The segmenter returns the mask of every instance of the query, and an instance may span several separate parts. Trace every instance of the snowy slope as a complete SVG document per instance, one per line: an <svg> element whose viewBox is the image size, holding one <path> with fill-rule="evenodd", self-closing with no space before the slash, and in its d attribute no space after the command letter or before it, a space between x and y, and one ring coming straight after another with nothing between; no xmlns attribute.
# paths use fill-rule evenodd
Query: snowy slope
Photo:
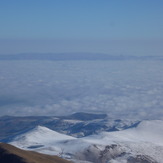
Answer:
<svg viewBox="0 0 163 163"><path fill-rule="evenodd" d="M114 131L123 130L135 126L140 122L139 120L127 119L117 119L109 118L107 115L103 114L78 113L77 113L74 113L74 114L66 116L56 117L58 116L51 116L43 117L45 116L27 117L14 117L8 116L0 117L0 124L1 130L0 135L0 139L2 142L6 142L11 138L15 136L24 133L25 131L29 131L32 128L34 128L40 125L45 126L50 129L56 131L60 133L62 133L75 137L83 137L104 131Z"/></svg>
<svg viewBox="0 0 163 163"><path fill-rule="evenodd" d="M156 162L162 163L163 157L163 121L157 120L153 121L144 121L139 124L136 128L129 129L121 131L113 132L104 132L97 135L95 135L84 138L85 140L86 141L90 143L95 144L100 148L101 148L101 151L106 151L106 144L112 146L114 146L114 152L118 152L114 156L121 154L125 152L128 157L136 157L139 155L148 156L149 160L153 158ZM121 157L120 162L125 161L126 161L126 158Z"/></svg>
<svg viewBox="0 0 163 163"><path fill-rule="evenodd" d="M71 140L75 139L76 138L67 135L61 134L59 133L42 126L37 126L37 127L31 130L26 133L20 135L13 139L10 143L11 144L20 148L24 149L33 150L38 149L38 152L41 148L43 152L42 153L46 153L46 150L44 152L44 148L48 149L47 150L48 151L52 154L57 153L57 154L61 152L61 149L57 147L56 143L57 144L64 141ZM54 149L52 149L53 147L54 144ZM51 151L53 152L50 152Z"/></svg>
<svg viewBox="0 0 163 163"><path fill-rule="evenodd" d="M102 144L106 144L106 142L116 142L114 141L123 142L149 142L154 143L159 145L163 145L163 121L159 120L154 120L156 121L142 121L137 127L125 130L113 132L103 132L97 135L89 136L85 138L84 139L89 142Z"/></svg>
<svg viewBox="0 0 163 163"><path fill-rule="evenodd" d="M34 150L43 153L52 154L56 154L65 158L70 158L72 159L89 161L95 163L106 163L109 159L109 162L140 162L144 160L148 163L161 163L163 159L163 121L159 120L154 120L152 121L142 121L137 127L120 131L112 132L103 132L96 135L89 136L81 138L75 138L55 132L45 127L38 127L28 132L17 137L10 143L18 147L29 150Z"/></svg>

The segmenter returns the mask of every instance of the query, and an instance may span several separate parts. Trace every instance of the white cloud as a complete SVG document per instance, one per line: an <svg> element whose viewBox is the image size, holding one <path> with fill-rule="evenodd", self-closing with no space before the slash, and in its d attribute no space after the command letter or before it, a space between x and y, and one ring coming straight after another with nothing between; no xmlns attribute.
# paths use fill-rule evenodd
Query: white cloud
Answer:
<svg viewBox="0 0 163 163"><path fill-rule="evenodd" d="M56 62L46 61L0 61L0 90L1 88L0 96L1 98L0 103L1 115L9 114L12 115L46 115L69 114L80 111L107 112L110 116L121 117L134 117L146 119L147 118L159 118L163 117L163 111L162 113L163 105L163 63L159 61L83 61L60 61Z"/></svg>

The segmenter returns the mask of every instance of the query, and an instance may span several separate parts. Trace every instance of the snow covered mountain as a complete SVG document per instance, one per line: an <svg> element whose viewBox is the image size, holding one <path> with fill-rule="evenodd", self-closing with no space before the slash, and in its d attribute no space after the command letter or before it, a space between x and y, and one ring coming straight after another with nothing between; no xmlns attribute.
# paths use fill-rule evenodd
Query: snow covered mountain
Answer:
<svg viewBox="0 0 163 163"><path fill-rule="evenodd" d="M41 147L48 148L45 150L49 151L46 153L54 154L58 154L62 151L61 150L60 148L55 148L57 147L56 144L58 144L60 142L71 140L76 138L67 135L61 134L59 133L42 126L37 126L37 127L29 131L14 138L13 139L10 144L11 144L20 148L25 149L32 149L30 150L37 149L43 148ZM53 149L53 145L55 146ZM44 153L43 151L42 153Z"/></svg>
<svg viewBox="0 0 163 163"><path fill-rule="evenodd" d="M163 159L163 121L159 120L152 120L150 121L143 121L136 127L120 131L110 132L103 132L93 135L81 138L76 138L58 133L49 129L45 127L39 126L29 131L14 138L10 143L11 144L23 149L29 150L33 150L38 152L43 153L54 155L55 154L62 157L67 159L74 160L79 163L79 162L86 161L94 163L161 163Z"/></svg>
<svg viewBox="0 0 163 163"><path fill-rule="evenodd" d="M81 137L90 135L102 132L103 131L116 131L125 129L133 127L137 125L140 121L138 120L133 120L114 119L110 118L107 114L99 114L85 113L79 112L81 113L75 113L71 115L65 116L36 116L16 117L8 116L0 117L0 126L1 130L0 135L0 141L4 142L8 142L9 139L15 136L19 135L28 131L36 127L37 126L44 126L55 131L76 137Z"/></svg>

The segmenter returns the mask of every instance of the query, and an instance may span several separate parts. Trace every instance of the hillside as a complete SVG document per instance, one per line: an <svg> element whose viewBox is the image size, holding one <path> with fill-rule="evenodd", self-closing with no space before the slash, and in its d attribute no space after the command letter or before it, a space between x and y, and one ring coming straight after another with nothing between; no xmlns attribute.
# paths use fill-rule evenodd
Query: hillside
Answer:
<svg viewBox="0 0 163 163"><path fill-rule="evenodd" d="M14 138L9 143L22 149L29 150L33 150L41 153L53 155L57 155L67 159L75 160L76 163L79 163L79 161L88 161L92 163L107 163L109 160L109 163L123 163L121 162L130 163L161 163L163 154L163 141L162 137L163 133L163 121L159 120L153 120L149 121L147 120L141 122L135 127L124 130L111 132L102 132L92 135L85 137L79 138L75 138L65 135L61 134L42 126L39 126L25 133L21 134Z"/></svg>
<svg viewBox="0 0 163 163"><path fill-rule="evenodd" d="M51 156L34 152L22 150L15 147L11 145L3 143L0 143L0 162L3 163L69 163L71 162L62 159L56 156Z"/></svg>

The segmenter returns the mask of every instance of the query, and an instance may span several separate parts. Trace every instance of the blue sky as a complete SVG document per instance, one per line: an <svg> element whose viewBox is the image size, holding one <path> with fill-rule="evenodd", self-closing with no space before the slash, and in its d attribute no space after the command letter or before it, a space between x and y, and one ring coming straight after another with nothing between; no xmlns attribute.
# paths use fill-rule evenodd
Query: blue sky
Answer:
<svg viewBox="0 0 163 163"><path fill-rule="evenodd" d="M163 0L104 0L102 1L96 0L24 0L4 0L0 2L0 20L1 24L0 29L0 54L7 53L36 52L99 52L120 54L122 53L146 55L150 52L156 55L161 55L163 51L162 47L163 39Z"/></svg>

